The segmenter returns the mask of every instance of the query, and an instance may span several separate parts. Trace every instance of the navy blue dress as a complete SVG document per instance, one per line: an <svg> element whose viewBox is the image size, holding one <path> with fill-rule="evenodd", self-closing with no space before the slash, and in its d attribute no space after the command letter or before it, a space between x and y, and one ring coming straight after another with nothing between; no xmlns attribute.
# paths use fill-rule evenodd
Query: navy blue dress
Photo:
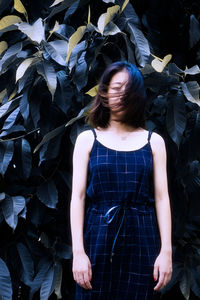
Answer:
<svg viewBox="0 0 200 300"><path fill-rule="evenodd" d="M84 242L85 250L91 262L92 268L92 290L87 290L76 284L76 300L153 300L154 296L153 288L155 284L153 280L153 266L160 249L160 238L155 210L155 205L153 189L153 158L150 143L151 132L149 130L147 142L144 146L137 150L129 151L119 151L108 148L99 142L96 138L96 132L93 130L95 137L94 143L90 154L88 175L88 179L84 231Z"/></svg>

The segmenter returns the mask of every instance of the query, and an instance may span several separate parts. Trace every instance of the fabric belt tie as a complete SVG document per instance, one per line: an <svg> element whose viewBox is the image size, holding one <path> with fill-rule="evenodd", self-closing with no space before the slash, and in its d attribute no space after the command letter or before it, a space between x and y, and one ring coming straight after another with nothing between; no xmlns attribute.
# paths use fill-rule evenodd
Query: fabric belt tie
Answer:
<svg viewBox="0 0 200 300"><path fill-rule="evenodd" d="M124 205L125 204L120 204L122 205L117 205L112 207L108 210L104 216L104 220L106 224L110 224L116 216L120 214L122 212L120 220L119 226L115 235L110 255L110 262L112 262L112 256L114 255L113 251L120 231L123 223L124 222L125 212L129 207ZM112 216L110 216L110 213L113 212Z"/></svg>

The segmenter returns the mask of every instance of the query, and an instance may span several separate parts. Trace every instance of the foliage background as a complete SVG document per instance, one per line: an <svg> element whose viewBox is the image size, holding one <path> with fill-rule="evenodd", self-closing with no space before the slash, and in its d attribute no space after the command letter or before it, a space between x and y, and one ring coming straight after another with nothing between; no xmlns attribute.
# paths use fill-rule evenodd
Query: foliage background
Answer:
<svg viewBox="0 0 200 300"><path fill-rule="evenodd" d="M173 217L174 272L172 280L162 294L162 300L174 296L178 299L200 299L200 248L199 231L200 221L199 210L200 169L199 162L200 145L199 136L200 131L199 98L200 28L199 1L153 1L77 0L35 1L5 0L0 2L0 105L0 231L1 235L0 252L0 298L4 300L13 299L73 299L74 286L71 273L71 246L69 223L69 204L71 188L71 160L73 145L78 133L87 127L83 117L90 103L100 76L107 65L114 61L125 59L139 66L144 76L148 99L146 113L146 127L162 135L167 143L169 188Z"/></svg>

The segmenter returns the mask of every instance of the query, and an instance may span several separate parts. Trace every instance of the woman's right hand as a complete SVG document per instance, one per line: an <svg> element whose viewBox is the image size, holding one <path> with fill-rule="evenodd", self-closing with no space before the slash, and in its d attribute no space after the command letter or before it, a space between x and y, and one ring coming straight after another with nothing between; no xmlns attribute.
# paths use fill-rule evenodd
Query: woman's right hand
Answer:
<svg viewBox="0 0 200 300"><path fill-rule="evenodd" d="M73 266L72 268L74 280L82 287L86 289L92 289L91 283L90 282L92 279L92 270L90 261L88 257L85 253L79 253L73 255Z"/></svg>

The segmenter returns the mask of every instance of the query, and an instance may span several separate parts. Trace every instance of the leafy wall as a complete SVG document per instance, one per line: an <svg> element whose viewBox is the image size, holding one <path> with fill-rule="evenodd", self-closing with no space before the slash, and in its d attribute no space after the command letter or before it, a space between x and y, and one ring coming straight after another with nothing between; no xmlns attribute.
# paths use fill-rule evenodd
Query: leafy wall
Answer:
<svg viewBox="0 0 200 300"><path fill-rule="evenodd" d="M156 131L165 138L168 155L169 190L172 204L173 220L174 268L173 278L163 295L164 299L179 288L185 299L196 299L200 297L200 242L198 233L200 224L199 207L200 168L199 164L200 142L199 86L200 34L199 16L194 4L193 10L187 10L187 1L167 1L160 6L160 1L77 0L35 1L8 0L0 3L0 105L0 230L1 234L0 253L0 294L2 299L73 299L73 284L70 269L71 246L69 223L69 204L71 188L71 160L73 144L78 133L86 128L83 117L88 110L100 76L107 65L116 60L126 60L139 66L144 76L148 98L146 113L146 125L148 129Z"/></svg>

